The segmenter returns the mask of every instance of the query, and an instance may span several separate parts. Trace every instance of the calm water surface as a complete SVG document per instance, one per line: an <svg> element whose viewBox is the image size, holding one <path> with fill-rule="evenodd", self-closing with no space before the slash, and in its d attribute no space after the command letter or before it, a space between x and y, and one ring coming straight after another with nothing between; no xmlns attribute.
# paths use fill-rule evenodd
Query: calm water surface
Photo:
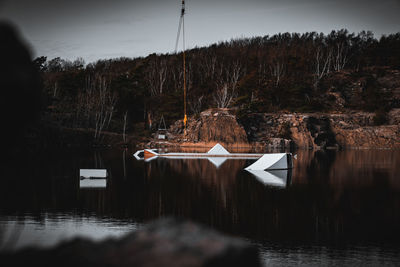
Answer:
<svg viewBox="0 0 400 267"><path fill-rule="evenodd" d="M274 266L307 265L319 266L324 265L400 265L400 151L378 150L329 151L325 152L297 151L294 170L287 172L269 172L253 174L242 170L254 161L233 159L222 160L192 159L158 159L148 162L134 160L130 150L84 151L62 151L23 155L16 161L10 161L1 167L2 179L0 190L0 251L15 250L30 246L50 247L60 242L77 237L83 237L99 240L106 238L118 237L142 227L150 220L171 215L189 218L228 234L248 240L259 248L264 263ZM79 169L107 169L108 177L105 183L96 181L98 187L82 186Z"/></svg>

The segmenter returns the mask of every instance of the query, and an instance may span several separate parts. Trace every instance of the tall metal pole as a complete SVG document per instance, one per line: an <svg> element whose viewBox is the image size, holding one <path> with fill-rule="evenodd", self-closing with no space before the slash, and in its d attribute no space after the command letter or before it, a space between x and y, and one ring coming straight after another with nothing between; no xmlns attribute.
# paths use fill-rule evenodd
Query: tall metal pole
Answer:
<svg viewBox="0 0 400 267"><path fill-rule="evenodd" d="M186 68L185 49L185 27L184 23L185 5L185 0L182 0L182 8L181 12L182 22L182 27L183 39L182 37L183 43L183 69L184 89L184 133L186 136L187 132L187 102L186 75Z"/></svg>

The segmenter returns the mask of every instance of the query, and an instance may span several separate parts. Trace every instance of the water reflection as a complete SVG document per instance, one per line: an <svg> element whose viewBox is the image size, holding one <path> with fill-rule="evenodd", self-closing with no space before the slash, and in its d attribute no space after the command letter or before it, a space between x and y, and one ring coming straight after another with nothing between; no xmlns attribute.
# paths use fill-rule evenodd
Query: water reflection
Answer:
<svg viewBox="0 0 400 267"><path fill-rule="evenodd" d="M139 161L130 156L132 151L112 151L82 152L68 151L31 156L28 162L25 155L21 155L21 161L2 167L3 180L0 189L0 218L6 222L10 216L16 216L23 221L26 214L31 214L31 221L42 222L45 214L65 214L66 218L73 214L72 221L92 217L104 222L142 223L161 216L172 215L193 219L227 233L243 237L262 244L266 240L275 244L294 244L303 248L308 245L361 244L399 244L400 226L400 151L298 151L292 172L251 173L243 170L245 166L249 166L253 161L241 159L228 159L217 164L206 159L157 159L149 162ZM79 169L99 168L108 170L107 186L101 190L80 190ZM4 224L0 228L0 239L4 240ZM36 231L34 227L28 231Z"/></svg>
<svg viewBox="0 0 400 267"><path fill-rule="evenodd" d="M106 180L107 174L107 170L105 169L80 169L80 181L79 185L80 189L99 189L106 188L107 186L107 178Z"/></svg>
<svg viewBox="0 0 400 267"><path fill-rule="evenodd" d="M103 189L107 187L107 180L105 179L100 179L82 178L84 179L80 179L80 183L79 185L80 189Z"/></svg>
<svg viewBox="0 0 400 267"><path fill-rule="evenodd" d="M50 247L60 242L60 240L69 240L78 237L84 237L93 240L100 240L112 237L119 237L131 231L133 231L141 227L140 224L123 222L117 221L110 218L100 218L96 216L89 216L83 217L68 213L52 214L44 213L39 221L36 217L28 214L22 217L14 216L5 216L0 218L0 227L3 231L0 241L0 250L14 250L22 248L35 246L44 247Z"/></svg>
<svg viewBox="0 0 400 267"><path fill-rule="evenodd" d="M269 171L257 170L246 170L255 176L259 181L267 186L277 187L282 188L284 188L290 185L292 171L290 169L288 170L273 170Z"/></svg>
<svg viewBox="0 0 400 267"><path fill-rule="evenodd" d="M217 168L218 168L229 158L218 157L215 157L211 158L206 158Z"/></svg>

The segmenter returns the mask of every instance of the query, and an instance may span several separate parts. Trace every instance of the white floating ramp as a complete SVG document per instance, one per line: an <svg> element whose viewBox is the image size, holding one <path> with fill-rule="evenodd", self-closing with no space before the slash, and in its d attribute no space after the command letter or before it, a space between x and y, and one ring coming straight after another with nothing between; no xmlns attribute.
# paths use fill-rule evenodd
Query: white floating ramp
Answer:
<svg viewBox="0 0 400 267"><path fill-rule="evenodd" d="M217 144L206 153L163 153L159 154L152 149L146 149L138 151L134 155L137 159L142 152L146 161L152 160L159 157L161 158L182 159L193 158L191 159L204 158L208 158L209 160L215 158L220 158L251 159L259 159L254 163L245 169L248 170L262 170L285 169L292 168L292 161L291 154L283 153L258 154L248 153L229 153L221 144ZM215 161L217 168L224 162L221 161Z"/></svg>
<svg viewBox="0 0 400 267"><path fill-rule="evenodd" d="M260 171L269 170L280 170L285 169L292 168L292 165L291 154L283 153L273 153L269 154L265 154L259 159L254 163L246 168L244 169L247 170L262 170Z"/></svg>
<svg viewBox="0 0 400 267"><path fill-rule="evenodd" d="M216 145L207 152L207 154L212 155L230 155L230 154L223 146L218 143Z"/></svg>
<svg viewBox="0 0 400 267"><path fill-rule="evenodd" d="M107 176L107 170L105 169L80 169L80 177L89 178L95 178L93 177L100 178L106 178Z"/></svg>

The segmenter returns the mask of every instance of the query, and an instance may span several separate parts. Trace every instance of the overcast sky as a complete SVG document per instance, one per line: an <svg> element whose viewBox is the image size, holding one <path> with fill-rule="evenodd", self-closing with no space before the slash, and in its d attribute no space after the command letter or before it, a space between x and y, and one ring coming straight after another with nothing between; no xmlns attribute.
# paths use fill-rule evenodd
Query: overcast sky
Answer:
<svg viewBox="0 0 400 267"><path fill-rule="evenodd" d="M25 0L0 0L0 18L9 20L17 25L22 35L31 45L34 57L44 55L50 59L58 56L72 60L81 56L88 62L106 58L146 56L151 53L164 53L173 52L179 20L181 0ZM329 33L333 29L347 28L351 32L358 32L362 30L372 30L377 38L384 34L400 32L400 0L232 0L186 0L186 8L187 12L185 17L187 44L188 48L207 45L232 38L270 35L281 32L301 32L313 31Z"/></svg>

